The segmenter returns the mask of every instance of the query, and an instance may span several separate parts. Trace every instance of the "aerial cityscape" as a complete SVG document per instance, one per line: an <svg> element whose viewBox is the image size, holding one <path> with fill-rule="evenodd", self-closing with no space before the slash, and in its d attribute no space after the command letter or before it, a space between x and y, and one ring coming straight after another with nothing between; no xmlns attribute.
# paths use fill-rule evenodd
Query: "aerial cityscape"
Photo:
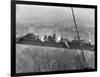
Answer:
<svg viewBox="0 0 100 77"><path fill-rule="evenodd" d="M94 69L95 67L95 30L94 13L94 9L84 8L75 8L71 9L71 7L61 7L47 6L29 5L25 5L17 4L16 7L16 73L22 73L35 72L62 71L75 70ZM76 25L75 22L73 19L77 20L76 21ZM73 15L75 15L74 19L73 16Z"/></svg>

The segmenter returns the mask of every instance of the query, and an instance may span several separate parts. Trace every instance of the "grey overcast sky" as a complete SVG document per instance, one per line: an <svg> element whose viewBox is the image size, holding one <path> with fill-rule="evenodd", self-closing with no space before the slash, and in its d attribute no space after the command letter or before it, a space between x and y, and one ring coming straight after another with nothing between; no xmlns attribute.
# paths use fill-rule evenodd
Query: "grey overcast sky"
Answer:
<svg viewBox="0 0 100 77"><path fill-rule="evenodd" d="M74 33L73 35L73 31L75 31L74 21L73 23L73 18L72 14L71 7L64 7L48 6L31 5L27 5L17 4L16 7L16 25L17 23L16 28L17 34L21 35L21 34L29 32L37 33L40 37L44 36L45 34L49 34L48 35L53 33L57 33L66 38L73 39L75 35L75 32ZM94 20L94 9L86 8L73 8L74 10L74 12L78 28L79 34L80 32L80 37L84 39L88 39L91 38L94 42L94 25L95 27Z"/></svg>
<svg viewBox="0 0 100 77"><path fill-rule="evenodd" d="M30 23L35 22L51 23L57 21L64 21L69 24L73 22L72 14L71 9L70 7L61 7L47 6L31 5L23 5L17 4L16 7L16 21L19 22L23 22L21 23L32 22ZM76 18L77 24L83 24L85 26L89 26L93 27L94 25L94 9L82 8L74 8L74 13Z"/></svg>

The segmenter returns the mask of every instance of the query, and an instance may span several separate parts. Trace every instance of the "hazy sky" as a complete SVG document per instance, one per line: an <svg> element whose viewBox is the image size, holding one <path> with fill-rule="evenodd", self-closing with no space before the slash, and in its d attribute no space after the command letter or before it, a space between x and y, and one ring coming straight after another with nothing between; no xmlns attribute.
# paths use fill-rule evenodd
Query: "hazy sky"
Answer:
<svg viewBox="0 0 100 77"><path fill-rule="evenodd" d="M30 23L35 22L48 23L63 21L69 24L73 23L72 12L70 7L61 7L47 6L31 5L23 5L17 4L16 7L16 18L17 22L23 22L21 23L32 22ZM74 13L76 18L77 24L80 24L78 25L83 24L85 26L94 26L94 9L82 8L74 8Z"/></svg>
<svg viewBox="0 0 100 77"><path fill-rule="evenodd" d="M45 36L43 35L48 34L57 33L64 37L69 38L74 38L74 37L76 33L74 32L74 35L73 32L74 31L77 31L75 29L75 27L73 19L72 12L70 7L64 7L48 6L31 5L21 5L17 4L16 7L16 21L17 23L16 28L17 34L21 34L29 32L37 33L40 37ZM95 26L94 21L94 9L84 8L74 8L74 12L78 28L79 34L80 32L80 37L83 38L87 38L85 39L92 38L90 39L94 40L94 24ZM22 24L19 24L20 23Z"/></svg>

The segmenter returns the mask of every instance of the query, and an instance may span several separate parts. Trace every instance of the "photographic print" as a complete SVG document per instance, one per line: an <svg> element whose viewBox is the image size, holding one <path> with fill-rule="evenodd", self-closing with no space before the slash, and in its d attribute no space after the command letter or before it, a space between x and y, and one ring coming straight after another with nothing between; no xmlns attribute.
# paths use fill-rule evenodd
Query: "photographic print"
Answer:
<svg viewBox="0 0 100 77"><path fill-rule="evenodd" d="M20 4L16 3L16 9L15 14L16 12L15 19L15 26L16 24L15 31L16 36L15 51L16 51L15 54L15 65L16 63L15 70L16 72L14 73L20 74L27 73L32 73L33 75L38 72L38 73L51 72L51 73L56 72L62 71L62 72L82 70L85 71L96 69L96 64L95 66L96 55L95 30L95 10L94 8L74 7L68 6L68 8L66 4L66 7L41 5L37 5L31 4L33 5L24 4Z"/></svg>

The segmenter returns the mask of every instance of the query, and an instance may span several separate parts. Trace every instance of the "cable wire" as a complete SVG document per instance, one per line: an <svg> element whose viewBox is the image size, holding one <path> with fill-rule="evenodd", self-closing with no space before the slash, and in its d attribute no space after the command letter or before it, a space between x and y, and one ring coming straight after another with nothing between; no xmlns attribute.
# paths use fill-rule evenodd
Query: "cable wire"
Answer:
<svg viewBox="0 0 100 77"><path fill-rule="evenodd" d="M77 26L74 13L72 6L71 8L72 14L74 22L74 23L76 30L77 35L79 43L79 45L81 49L83 60L85 64L85 67L83 68L88 68L88 66L86 62L84 54L83 49L80 43L80 38ZM76 50L76 52L77 52L77 51Z"/></svg>

